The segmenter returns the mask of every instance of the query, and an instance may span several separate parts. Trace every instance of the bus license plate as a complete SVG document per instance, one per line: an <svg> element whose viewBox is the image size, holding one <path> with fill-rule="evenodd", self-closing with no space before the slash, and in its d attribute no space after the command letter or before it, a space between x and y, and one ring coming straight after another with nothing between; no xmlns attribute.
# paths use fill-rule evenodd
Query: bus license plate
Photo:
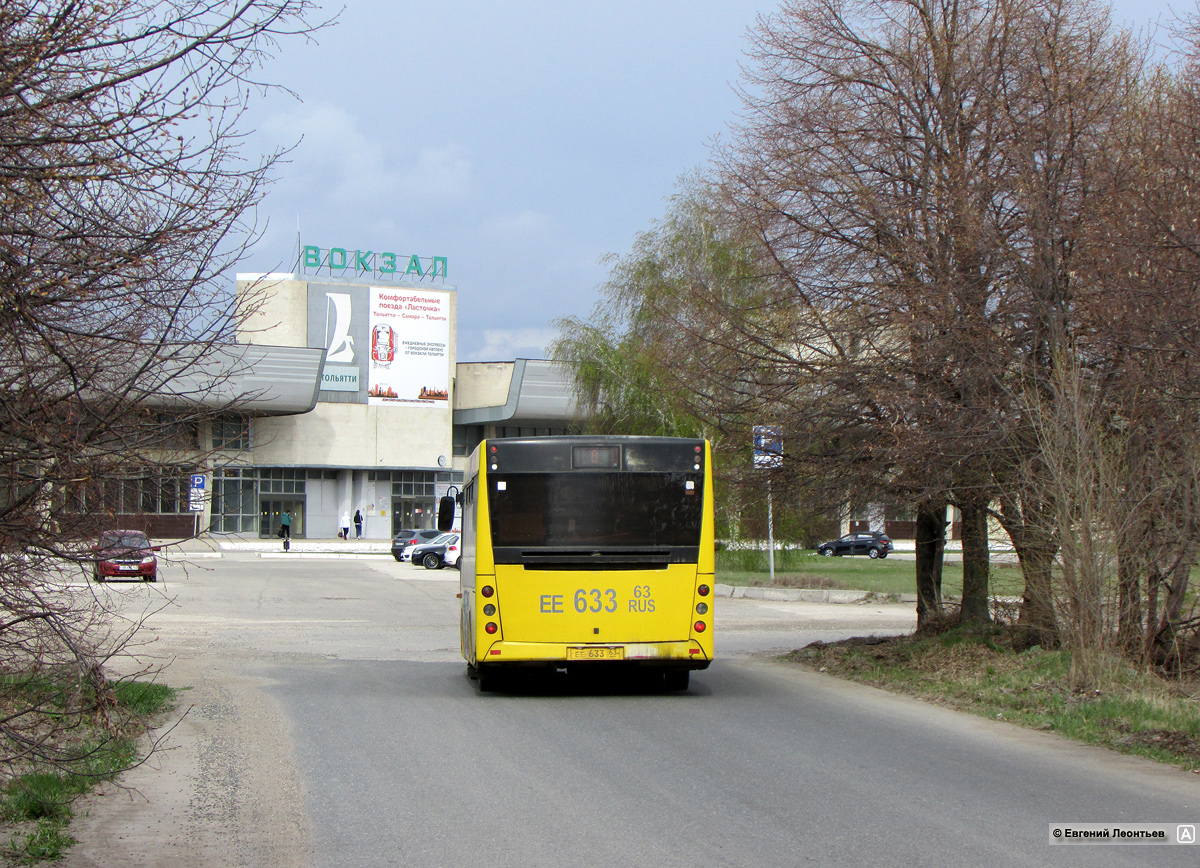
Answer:
<svg viewBox="0 0 1200 868"><path fill-rule="evenodd" d="M567 647L566 652L566 659L571 660L623 660L625 656L625 650L623 646L614 647Z"/></svg>

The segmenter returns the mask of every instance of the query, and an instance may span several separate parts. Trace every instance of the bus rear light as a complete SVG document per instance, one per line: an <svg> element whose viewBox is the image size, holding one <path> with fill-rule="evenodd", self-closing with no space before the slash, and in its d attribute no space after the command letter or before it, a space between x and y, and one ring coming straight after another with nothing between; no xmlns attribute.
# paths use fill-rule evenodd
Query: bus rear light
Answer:
<svg viewBox="0 0 1200 868"><path fill-rule="evenodd" d="M697 587L697 592L700 596L705 597L709 595L710 591L710 587L706 584L702 584Z"/></svg>
<svg viewBox="0 0 1200 868"><path fill-rule="evenodd" d="M493 586L486 585L481 588L480 592L483 597L488 598L492 597L494 593Z"/></svg>
<svg viewBox="0 0 1200 868"><path fill-rule="evenodd" d="M706 629L706 624L702 621L697 621L694 625L694 630L699 633L703 633Z"/></svg>
<svg viewBox="0 0 1200 868"><path fill-rule="evenodd" d="M500 656L502 652L498 649L493 649L495 650L490 650L490 655L495 656Z"/></svg>
<svg viewBox="0 0 1200 868"><path fill-rule="evenodd" d="M489 603L484 606L483 610L484 616L490 617L494 615L496 611L496 608L494 604Z"/></svg>
<svg viewBox="0 0 1200 868"><path fill-rule="evenodd" d="M485 625L485 632L489 634L495 634L498 629L498 625L494 622L487 622Z"/></svg>
<svg viewBox="0 0 1200 868"><path fill-rule="evenodd" d="M702 650L693 648L694 649L689 649L689 654L692 655L700 654Z"/></svg>
<svg viewBox="0 0 1200 868"><path fill-rule="evenodd" d="M703 602L696 605L696 612L701 615L707 614L708 610L708 605Z"/></svg>

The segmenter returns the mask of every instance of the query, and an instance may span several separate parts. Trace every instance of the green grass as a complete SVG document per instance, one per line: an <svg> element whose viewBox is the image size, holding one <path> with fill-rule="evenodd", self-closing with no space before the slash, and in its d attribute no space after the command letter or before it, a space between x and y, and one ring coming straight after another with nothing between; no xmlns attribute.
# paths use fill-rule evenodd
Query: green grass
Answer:
<svg viewBox="0 0 1200 868"><path fill-rule="evenodd" d="M825 558L810 550L788 550L775 552L775 586L800 588L834 588L864 590L884 595L915 593L915 562L891 557L875 560L860 556ZM716 581L732 585L767 585L769 581L767 553L761 550L741 550L737 551L718 551L716 557ZM991 567L991 593L998 596L1021 596L1024 585L1019 566L993 563ZM943 569L943 595L956 596L961 594L962 568L960 562L945 562Z"/></svg>
<svg viewBox="0 0 1200 868"><path fill-rule="evenodd" d="M113 736L98 730L87 740L80 741L72 759L48 768L34 769L9 780L0 788L0 819L14 828L5 855L22 864L33 864L39 861L59 859L75 841L67 832L74 801L99 783L112 779L138 761L137 737L151 716L166 710L173 704L176 693L171 687L147 682L123 681L111 685L119 709L131 717L123 735Z"/></svg>
<svg viewBox="0 0 1200 868"><path fill-rule="evenodd" d="M136 716L154 715L168 708L174 701L176 693L174 689L158 683L134 681L122 681L111 685L118 702Z"/></svg>
<svg viewBox="0 0 1200 868"><path fill-rule="evenodd" d="M23 834L12 836L8 850L9 854L21 865L33 865L43 861L56 861L62 859L68 849L77 842L67 831L67 821L42 820L38 822L33 830Z"/></svg>
<svg viewBox="0 0 1200 868"><path fill-rule="evenodd" d="M813 646L789 654L787 658L838 676L949 705L979 715L1058 733L1071 739L1182 766L1191 770L1200 770L1200 701L1181 694L1179 687L1117 659L1110 661L1108 682L1101 690L1083 691L1071 690L1069 653L1035 648L1022 652L1013 651L1003 629L980 631L959 628L934 637L904 637Z"/></svg>

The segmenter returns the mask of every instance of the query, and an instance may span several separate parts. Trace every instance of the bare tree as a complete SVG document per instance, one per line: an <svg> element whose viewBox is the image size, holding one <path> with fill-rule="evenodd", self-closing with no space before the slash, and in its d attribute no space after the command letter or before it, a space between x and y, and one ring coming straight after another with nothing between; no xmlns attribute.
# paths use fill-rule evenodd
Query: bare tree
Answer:
<svg viewBox="0 0 1200 868"><path fill-rule="evenodd" d="M1074 273L1082 235L1101 206L1102 183L1093 167L1105 149L1119 143L1139 74L1139 56L1126 34L1112 29L1105 10L1087 1L796 0L761 22L755 32L746 95L748 115L723 161L725 185L736 217L752 225L775 264L779 307L792 309L811 337L795 341L796 327L766 337L772 345L796 347L785 382L806 397L776 397L802 409L794 426L821 438L836 427L810 413L808 396L818 394L865 434L849 442L848 460L870 465L890 489L928 507L949 501L961 511L964 566L962 621L989 620L987 519L995 502L1017 542L1027 577L1026 617L1041 641L1053 641L1054 619L1047 582L1057 541L1032 530L1045 525L1032 514L1055 506L1015 484L1016 470L1035 460L1038 448L1023 401L1029 385L1050 377L1056 349L1072 339L1076 323ZM935 611L937 535L932 526L917 553L923 611Z"/></svg>
<svg viewBox="0 0 1200 868"><path fill-rule="evenodd" d="M111 500L114 482L126 478L171 482L197 458L196 425L217 411L187 376L229 337L240 310L221 278L253 237L253 209L280 154L248 159L242 153L239 123L259 65L283 36L311 33L309 0L49 2L14 0L0 9L0 379L0 762L70 759L55 732L107 707L103 664L129 636L110 627L104 603L69 580L88 557L87 542L120 506ZM36 713L51 701L68 712L51 719ZM171 394L170 413L154 405Z"/></svg>
<svg viewBox="0 0 1200 868"><path fill-rule="evenodd" d="M1109 523L1117 539L1119 645L1129 656L1175 670L1200 652L1194 628L1190 640L1177 633L1187 614L1183 608L1200 543L1197 458L1200 448L1195 422L1200 406L1197 384L1200 343L1200 228L1197 223L1200 159L1200 70L1196 46L1198 21L1185 22L1181 34L1190 52L1178 69L1161 68L1147 80L1134 122L1123 149L1110 154L1106 169L1120 195L1111 195L1107 219L1097 222L1087 278L1103 288L1086 321L1091 351L1085 358L1102 387L1109 429L1119 432L1123 452L1120 505Z"/></svg>

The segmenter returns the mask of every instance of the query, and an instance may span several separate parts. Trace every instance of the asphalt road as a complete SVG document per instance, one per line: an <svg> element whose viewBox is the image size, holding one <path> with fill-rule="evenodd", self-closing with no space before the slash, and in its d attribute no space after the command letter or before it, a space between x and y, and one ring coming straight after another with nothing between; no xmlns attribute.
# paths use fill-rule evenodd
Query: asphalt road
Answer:
<svg viewBox="0 0 1200 868"><path fill-rule="evenodd" d="M864 688L772 660L768 653L846 635L903 631L912 623L911 607L717 600L717 662L681 694L660 694L642 685L555 677L517 682L506 693L482 694L466 679L458 651L454 572L433 573L388 561L266 560L243 556L167 570L160 587L106 585L100 592L131 614L154 610L135 661L170 661L165 680L190 686L168 750L128 776L126 791L110 791L88 804L68 865L509 866L1048 866L1197 865L1200 852L1189 847L1048 845L1049 822L1200 822L1200 777Z"/></svg>

